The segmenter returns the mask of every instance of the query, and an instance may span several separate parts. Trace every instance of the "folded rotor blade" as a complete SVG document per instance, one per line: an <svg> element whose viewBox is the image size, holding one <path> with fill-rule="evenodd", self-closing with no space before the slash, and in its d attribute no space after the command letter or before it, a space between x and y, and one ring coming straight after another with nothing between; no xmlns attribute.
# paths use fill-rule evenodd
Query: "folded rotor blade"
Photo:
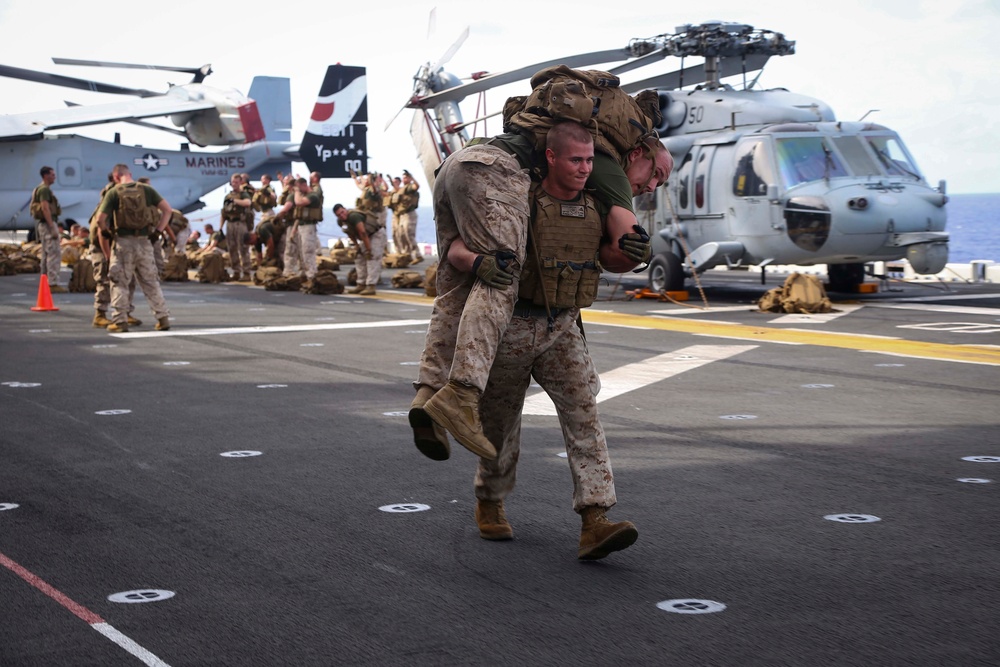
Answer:
<svg viewBox="0 0 1000 667"><path fill-rule="evenodd" d="M704 83L707 79L703 64L651 77L646 79L622 85L622 89L631 94L647 89L660 89L667 90L679 88L682 82L684 86ZM744 59L738 58L725 58L720 61L719 69L721 78L762 69L769 59L769 55L759 54L751 54Z"/></svg>
<svg viewBox="0 0 1000 667"><path fill-rule="evenodd" d="M434 73L454 56L469 36L470 28L467 26L457 39L445 52L434 65L430 67L429 72Z"/></svg>
<svg viewBox="0 0 1000 667"><path fill-rule="evenodd" d="M180 67L127 63L61 58L51 58L55 64L78 66L105 67L131 69L144 69L153 70L172 71L190 74L195 77L194 83L201 83L208 75L212 73L211 65L207 64L200 67Z"/></svg>
<svg viewBox="0 0 1000 667"><path fill-rule="evenodd" d="M130 88L43 72L2 65L0 65L0 76L65 87L104 93L132 95L142 97L150 97L162 95L162 93L141 89Z"/></svg>
<svg viewBox="0 0 1000 667"><path fill-rule="evenodd" d="M406 105L410 108L422 108L446 101L459 101L472 94L510 83L530 78L539 71L548 67L564 64L570 67L581 67L600 63L624 60L629 57L629 49L621 48L560 58L530 65L514 70L485 76L480 79L411 101Z"/></svg>

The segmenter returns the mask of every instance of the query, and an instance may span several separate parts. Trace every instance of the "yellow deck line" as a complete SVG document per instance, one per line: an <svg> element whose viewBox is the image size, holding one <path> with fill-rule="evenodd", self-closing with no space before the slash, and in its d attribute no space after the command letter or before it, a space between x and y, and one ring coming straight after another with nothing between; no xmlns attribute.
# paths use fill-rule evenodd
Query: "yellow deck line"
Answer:
<svg viewBox="0 0 1000 667"><path fill-rule="evenodd" d="M667 318L585 310L582 315L585 322L609 325L625 326L740 339L755 342L793 343L881 353L920 358L1000 366L1000 350L970 345L956 345L900 339L878 338L859 335L784 329L728 323L715 323L708 321L693 321L677 318Z"/></svg>
<svg viewBox="0 0 1000 667"><path fill-rule="evenodd" d="M707 321L631 314L586 309L582 311L584 322L614 326L624 326L720 337L750 341L820 346L927 359L1000 366L1000 349L990 346L960 345L875 337L857 334L810 331ZM378 294L385 300L429 305L433 302L429 297L394 293Z"/></svg>

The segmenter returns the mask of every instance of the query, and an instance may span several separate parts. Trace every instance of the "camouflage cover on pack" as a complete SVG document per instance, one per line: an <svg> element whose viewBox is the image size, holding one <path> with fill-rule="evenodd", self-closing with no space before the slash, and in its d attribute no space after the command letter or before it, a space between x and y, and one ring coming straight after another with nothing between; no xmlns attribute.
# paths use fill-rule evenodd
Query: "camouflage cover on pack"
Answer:
<svg viewBox="0 0 1000 667"><path fill-rule="evenodd" d="M155 225L153 209L147 203L145 185L134 182L115 185L115 189L118 199L118 207L114 213L115 228L133 230L137 231Z"/></svg>
<svg viewBox="0 0 1000 667"><path fill-rule="evenodd" d="M322 295L335 294L342 294L344 291L344 287L338 280L336 276L332 271L326 270L318 270L312 281L303 284L301 291L308 294L318 294Z"/></svg>
<svg viewBox="0 0 1000 667"><path fill-rule="evenodd" d="M69 292L87 292L92 293L96 292L97 284L94 275L93 264L89 259L83 258L72 264L72 274L68 286Z"/></svg>
<svg viewBox="0 0 1000 667"><path fill-rule="evenodd" d="M556 123L565 120L577 121L590 129L594 136L595 149L607 153L623 164L628 153L645 139L656 134L654 129L659 123L659 103L650 96L641 94L636 99L621 90L619 78L611 73L597 70L576 70L563 65L543 69L531 78L532 93L528 96L509 98L504 106L504 130L533 137L536 151L544 153L546 132Z"/></svg>
<svg viewBox="0 0 1000 667"><path fill-rule="evenodd" d="M423 277L420 273L413 271L399 271L391 277L391 284L397 288L416 288L423 287Z"/></svg>
<svg viewBox="0 0 1000 667"><path fill-rule="evenodd" d="M758 301L759 310L765 312L803 313L803 314L835 312L830 301L826 295L823 284L817 277L799 273L792 273L782 286L768 291Z"/></svg>
<svg viewBox="0 0 1000 667"><path fill-rule="evenodd" d="M406 253L387 253L383 256L382 263L383 268L404 268L412 264L412 257Z"/></svg>

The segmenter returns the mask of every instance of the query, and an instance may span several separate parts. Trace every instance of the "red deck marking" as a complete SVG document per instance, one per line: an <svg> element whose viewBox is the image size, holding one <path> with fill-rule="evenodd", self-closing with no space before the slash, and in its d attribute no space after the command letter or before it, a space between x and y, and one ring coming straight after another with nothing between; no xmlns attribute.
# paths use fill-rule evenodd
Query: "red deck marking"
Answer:
<svg viewBox="0 0 1000 667"><path fill-rule="evenodd" d="M40 578L0 552L0 564L15 573L25 581L56 601L82 620L89 624L101 623L105 622L101 617L75 602Z"/></svg>

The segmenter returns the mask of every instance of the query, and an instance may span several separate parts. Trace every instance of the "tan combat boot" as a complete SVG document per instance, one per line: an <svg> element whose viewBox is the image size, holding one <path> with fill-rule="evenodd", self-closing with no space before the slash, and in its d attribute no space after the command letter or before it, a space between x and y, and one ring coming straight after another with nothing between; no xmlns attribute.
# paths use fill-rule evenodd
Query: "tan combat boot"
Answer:
<svg viewBox="0 0 1000 667"><path fill-rule="evenodd" d="M95 310L95 316L93 320L93 326L96 328L105 328L112 323L107 319L105 311Z"/></svg>
<svg viewBox="0 0 1000 667"><path fill-rule="evenodd" d="M376 289L374 285L366 285L359 293L359 295L376 295Z"/></svg>
<svg viewBox="0 0 1000 667"><path fill-rule="evenodd" d="M599 506L589 506L581 509L582 527L578 553L578 558L582 560L595 560L603 558L615 551L626 549L638 539L638 531L630 521L611 523L605 516L606 509Z"/></svg>
<svg viewBox="0 0 1000 667"><path fill-rule="evenodd" d="M439 461L446 460L450 457L450 448L447 433L444 429L433 421L423 408L425 403L434 395L435 390L428 385L420 385L416 396L413 400L408 416L409 422L414 433L414 442L419 451L429 458Z"/></svg>
<svg viewBox="0 0 1000 667"><path fill-rule="evenodd" d="M365 288L365 286L363 285L358 284L353 288L347 291L348 294L360 294Z"/></svg>
<svg viewBox="0 0 1000 667"><path fill-rule="evenodd" d="M127 324L130 326L140 326L143 322L129 314L127 317Z"/></svg>
<svg viewBox="0 0 1000 667"><path fill-rule="evenodd" d="M113 322L107 326L107 331L113 333L124 333L129 331L128 324L123 322L124 323L120 323Z"/></svg>
<svg viewBox="0 0 1000 667"><path fill-rule="evenodd" d="M490 501L477 499L475 516L480 532L481 538L489 540L509 540L513 538L513 530L506 517L502 501Z"/></svg>
<svg viewBox="0 0 1000 667"><path fill-rule="evenodd" d="M166 331L170 329L170 325L169 318L165 316L158 319L156 324L153 328L157 331Z"/></svg>
<svg viewBox="0 0 1000 667"><path fill-rule="evenodd" d="M489 459L495 459L497 455L496 449L484 435L479 415L480 391L476 388L451 381L425 403L424 410L436 423L443 427L461 444L478 456Z"/></svg>
<svg viewBox="0 0 1000 667"><path fill-rule="evenodd" d="M68 293L69 289L57 284L55 284L50 286L50 293Z"/></svg>

